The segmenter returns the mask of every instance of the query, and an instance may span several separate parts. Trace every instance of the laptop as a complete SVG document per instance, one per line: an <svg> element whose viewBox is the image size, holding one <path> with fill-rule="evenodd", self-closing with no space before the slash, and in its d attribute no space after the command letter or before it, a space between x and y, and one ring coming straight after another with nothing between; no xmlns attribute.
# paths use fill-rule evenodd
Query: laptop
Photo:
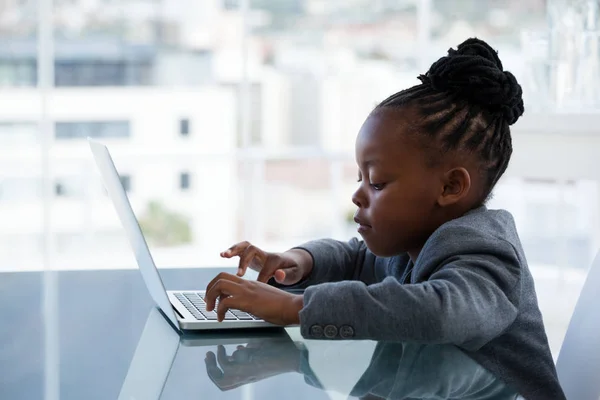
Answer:
<svg viewBox="0 0 600 400"><path fill-rule="evenodd" d="M207 313L204 298L204 291L166 291L150 252L146 241L122 184L117 170L107 147L102 144L88 138L91 150L105 186L127 236L135 256L140 271L146 286L153 300L165 316L177 328L181 330L204 330L248 328L271 328L275 326L250 314L237 310L229 310L222 322L217 322L217 314L213 311Z"/></svg>
<svg viewBox="0 0 600 400"><path fill-rule="evenodd" d="M253 341L259 340L268 342L275 341L288 341L293 344L285 330L233 330L219 333L199 332L188 334L174 330L163 317L158 309L153 307L150 312L131 361L120 391L118 400L159 400L164 393L169 376L173 370L174 362L180 350L187 347L206 347L206 351L217 351L218 345L231 346L233 350L239 345L245 345ZM202 375L196 375L197 379L203 380ZM212 380L210 373L207 378ZM201 371L194 371L195 375ZM224 389L216 385L220 389Z"/></svg>

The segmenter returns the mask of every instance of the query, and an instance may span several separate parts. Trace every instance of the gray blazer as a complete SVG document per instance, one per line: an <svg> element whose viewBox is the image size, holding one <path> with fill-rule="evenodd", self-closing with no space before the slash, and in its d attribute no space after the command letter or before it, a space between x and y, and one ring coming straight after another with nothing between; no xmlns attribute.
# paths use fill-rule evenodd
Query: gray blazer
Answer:
<svg viewBox="0 0 600 400"><path fill-rule="evenodd" d="M414 265L407 254L386 258L377 257L368 250L363 242L356 239L344 242L329 239L313 241L300 246L312 255L314 262L312 274L294 287L304 288L304 306L300 313L301 333L306 338L333 339L367 339L381 341L408 341L431 344L454 344L492 373L513 387L527 399L564 399L550 351L537 301L534 284L512 217L509 212L481 207L441 226L430 236Z"/></svg>

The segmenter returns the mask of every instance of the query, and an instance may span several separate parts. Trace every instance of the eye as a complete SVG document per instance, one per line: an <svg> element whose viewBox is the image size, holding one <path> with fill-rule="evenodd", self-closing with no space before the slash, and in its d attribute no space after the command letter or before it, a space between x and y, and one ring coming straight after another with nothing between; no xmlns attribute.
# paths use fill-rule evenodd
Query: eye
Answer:
<svg viewBox="0 0 600 400"><path fill-rule="evenodd" d="M360 182L358 183L362 182L362 176L360 172L358 174L357 182Z"/></svg>
<svg viewBox="0 0 600 400"><path fill-rule="evenodd" d="M374 190L379 191L383 190L386 184L385 183L382 183L378 184L371 184L371 186Z"/></svg>

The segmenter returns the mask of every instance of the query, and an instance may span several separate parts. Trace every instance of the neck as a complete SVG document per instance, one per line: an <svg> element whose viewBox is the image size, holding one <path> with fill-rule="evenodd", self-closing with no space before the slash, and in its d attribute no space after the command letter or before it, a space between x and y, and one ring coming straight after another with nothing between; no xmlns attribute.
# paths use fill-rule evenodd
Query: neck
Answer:
<svg viewBox="0 0 600 400"><path fill-rule="evenodd" d="M424 246L422 246L417 249L407 251L407 253L413 263L413 264L417 262L416 261L423 247Z"/></svg>
<svg viewBox="0 0 600 400"><path fill-rule="evenodd" d="M434 225L435 227L427 237L427 239L441 226L450 221L459 218L484 206L485 205L479 204L479 205L464 209L454 210L454 212L448 214ZM409 255L412 262L415 263L427 240L425 240L422 245L419 246L407 251L408 256Z"/></svg>

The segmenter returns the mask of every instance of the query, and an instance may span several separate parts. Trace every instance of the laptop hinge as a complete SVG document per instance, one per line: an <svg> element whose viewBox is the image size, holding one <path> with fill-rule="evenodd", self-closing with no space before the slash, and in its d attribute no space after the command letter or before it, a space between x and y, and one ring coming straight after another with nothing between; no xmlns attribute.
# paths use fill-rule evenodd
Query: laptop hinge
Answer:
<svg viewBox="0 0 600 400"><path fill-rule="evenodd" d="M185 319L177 309L172 305L173 310L182 320Z"/></svg>

